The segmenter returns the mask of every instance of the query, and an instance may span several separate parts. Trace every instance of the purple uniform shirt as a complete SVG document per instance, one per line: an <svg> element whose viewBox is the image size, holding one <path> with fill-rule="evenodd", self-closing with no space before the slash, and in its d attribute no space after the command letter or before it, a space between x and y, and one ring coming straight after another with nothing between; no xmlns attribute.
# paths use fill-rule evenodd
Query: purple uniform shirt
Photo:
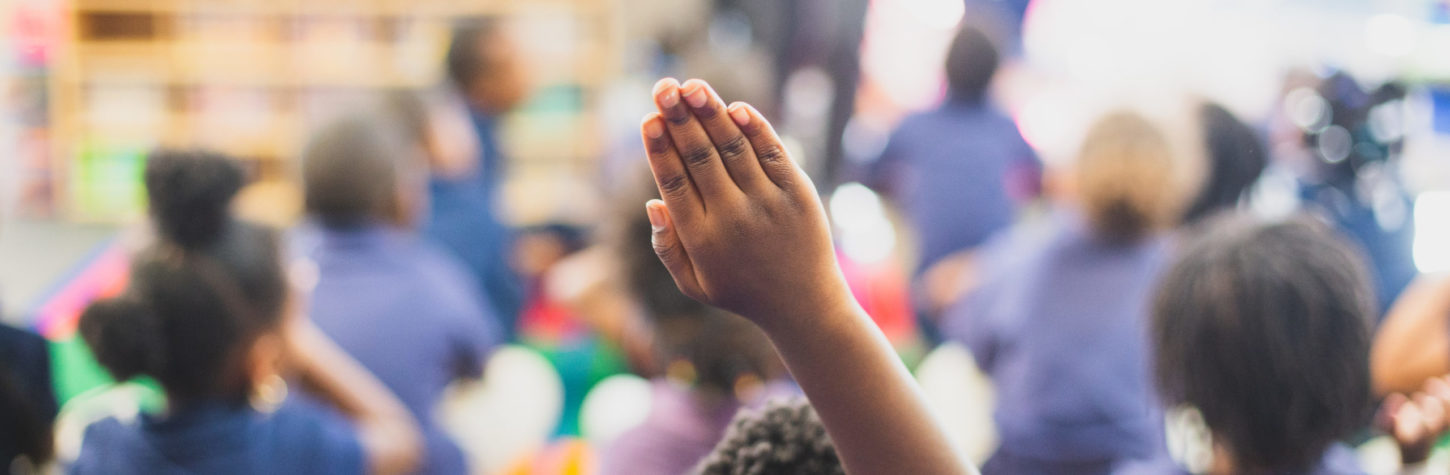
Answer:
<svg viewBox="0 0 1450 475"><path fill-rule="evenodd" d="M981 368L993 378L998 393L995 417L1001 438L998 463L1011 462L1011 466L1038 466L1037 462L1078 466L1085 462L1106 469L1113 460L1146 458L1162 447L1161 418L1150 383L1147 332L1150 295L1167 256L1166 239L1152 238L1128 245L1108 244L1090 235L1081 219L1069 213L1058 213L1051 221L1031 230L1019 230L984 249L988 254L984 284L961 301L945 316L944 334L968 346Z"/></svg>
<svg viewBox="0 0 1450 475"><path fill-rule="evenodd" d="M753 406L771 398L796 396L800 392L792 383L778 382L768 385L760 398L743 405L733 399L710 402L699 397L689 389L664 380L654 380L650 412L644 422L615 439L603 451L600 475L679 475L687 472L714 449L738 410L743 406Z"/></svg>
<svg viewBox="0 0 1450 475"><path fill-rule="evenodd" d="M299 398L291 398L272 414L259 413L246 404L197 403L182 411L166 416L143 415L134 423L124 424L115 419L105 419L87 427L78 459L67 469L70 474L248 474L262 473L293 474L362 474L365 470L365 456L351 425L331 410Z"/></svg>
<svg viewBox="0 0 1450 475"><path fill-rule="evenodd" d="M892 135L880 159L871 165L868 181L873 187L882 188L902 207L918 234L922 269L953 252L979 245L994 233L1013 223L1019 199L1036 195L1039 187L1041 165L1012 120L992 107L972 101L952 100L934 110L907 117Z"/></svg>
<svg viewBox="0 0 1450 475"><path fill-rule="evenodd" d="M416 417L427 441L426 473L466 473L463 454L433 422L433 412L446 387L457 378L480 376L487 353L497 342L500 333L493 318L487 312L473 277L451 258L413 236L378 226L349 230L321 229L305 253L317 266L320 276L311 298L311 316L318 327L382 381Z"/></svg>

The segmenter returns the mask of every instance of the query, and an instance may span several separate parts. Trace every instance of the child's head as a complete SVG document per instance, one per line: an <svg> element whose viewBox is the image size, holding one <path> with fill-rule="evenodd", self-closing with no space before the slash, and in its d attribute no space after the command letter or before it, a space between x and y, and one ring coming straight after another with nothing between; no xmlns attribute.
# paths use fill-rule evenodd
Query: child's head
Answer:
<svg viewBox="0 0 1450 475"><path fill-rule="evenodd" d="M1162 132L1145 118L1135 113L1121 111L1106 115L1092 126L1085 137L1075 165L1073 181L1078 202L1094 232L1113 241L1128 242L1144 237L1157 229L1171 225L1176 220L1182 199L1176 162L1170 142Z"/></svg>
<svg viewBox="0 0 1450 475"><path fill-rule="evenodd" d="M1356 253L1321 224L1303 219L1265 225L1246 217L1232 216L1209 220L1201 236L1182 250L1182 255L1164 277L1156 298L1152 328L1159 388L1167 403L1190 405L1200 411L1218 447L1230 457L1236 471L1302 470L1312 466L1329 445L1365 422L1371 399L1368 359L1370 317L1373 306L1370 288Z"/></svg>
<svg viewBox="0 0 1450 475"><path fill-rule="evenodd" d="M615 245L627 283L654 333L655 357L659 367L667 369L670 377L694 382L696 389L725 396L737 395L783 374L783 367L763 332L743 318L693 300L681 292L651 246L651 226L642 208L646 198L624 200L633 205L627 207L632 213L622 214L623 227Z"/></svg>
<svg viewBox="0 0 1450 475"><path fill-rule="evenodd" d="M522 63L515 45L497 20L484 19L461 23L454 29L446 57L446 69L449 80L463 95L472 106L494 114L506 112L522 102L529 91Z"/></svg>
<svg viewBox="0 0 1450 475"><path fill-rule="evenodd" d="M132 259L129 287L122 295L90 304L81 317L78 329L102 366L120 381L144 374L157 380L174 402L215 398L237 401L246 399L254 381L280 358L281 346L275 337L284 316L288 291L275 234L268 229L232 219L228 205L244 183L240 168L227 157L203 152L157 151L150 156L144 173L150 210L157 236L156 241Z"/></svg>
<svg viewBox="0 0 1450 475"><path fill-rule="evenodd" d="M406 227L414 224L425 200L426 167L420 144L414 142L404 121L363 114L340 118L325 125L313 135L303 151L304 200L308 213L328 227L349 227L367 224L382 223Z"/></svg>
<svg viewBox="0 0 1450 475"><path fill-rule="evenodd" d="M703 475L755 475L785 473L844 474L844 470L829 436L813 408L805 398L797 398L790 401L770 401L761 410L742 409L735 417L723 438L714 449L697 467L696 473Z"/></svg>
<svg viewBox="0 0 1450 475"><path fill-rule="evenodd" d="M1259 178L1268 162L1266 145L1257 132L1220 105L1209 103L1201 106L1198 112L1198 119L1203 135L1207 160L1208 176L1203 188L1185 213L1184 221L1193 222L1223 210L1233 209Z"/></svg>
<svg viewBox="0 0 1450 475"><path fill-rule="evenodd" d="M971 26L962 26L954 38L949 48L945 66L946 77L950 94L954 97L973 100L980 100L985 96L998 67L999 56L996 48L990 38L982 31Z"/></svg>

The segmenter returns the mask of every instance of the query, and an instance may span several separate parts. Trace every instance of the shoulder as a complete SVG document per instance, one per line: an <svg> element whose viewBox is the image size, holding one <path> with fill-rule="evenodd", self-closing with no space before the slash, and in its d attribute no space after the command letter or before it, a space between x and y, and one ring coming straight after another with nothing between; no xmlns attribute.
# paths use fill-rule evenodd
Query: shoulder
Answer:
<svg viewBox="0 0 1450 475"><path fill-rule="evenodd" d="M300 473L362 473L366 467L363 449L352 424L335 411L303 396L293 396L273 413L262 416L264 428L258 436L266 443L268 455L288 466L295 465Z"/></svg>
<svg viewBox="0 0 1450 475"><path fill-rule="evenodd" d="M126 455L132 452L131 443L139 434L137 424L125 424L113 416L93 423L85 428L79 453L70 468L70 473L103 473L121 469L120 463Z"/></svg>

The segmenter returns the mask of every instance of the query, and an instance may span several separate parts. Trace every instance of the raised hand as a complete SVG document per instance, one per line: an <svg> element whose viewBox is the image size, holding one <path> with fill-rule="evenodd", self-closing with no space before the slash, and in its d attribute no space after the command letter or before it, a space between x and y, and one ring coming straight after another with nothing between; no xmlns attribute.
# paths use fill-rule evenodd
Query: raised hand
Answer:
<svg viewBox="0 0 1450 475"><path fill-rule="evenodd" d="M821 418L848 473L969 473L973 471L931 416L913 380L877 327L853 300L835 259L826 216L809 178L793 163L769 123L754 108L739 102L727 107L704 81L664 79L655 86L654 100L660 112L648 115L642 125L645 147L663 201L651 200L646 206L654 229L653 240L656 251L685 295L747 317L763 328Z"/></svg>
<svg viewBox="0 0 1450 475"><path fill-rule="evenodd" d="M646 205L653 228L655 249L684 294L749 318L767 329L785 323L796 323L814 313L853 304L836 262L825 213L808 176L792 161L769 123L752 106L737 102L727 107L705 81L689 80L682 85L670 78L657 83L653 97L660 112L648 115L642 125L645 147L663 202L653 200Z"/></svg>

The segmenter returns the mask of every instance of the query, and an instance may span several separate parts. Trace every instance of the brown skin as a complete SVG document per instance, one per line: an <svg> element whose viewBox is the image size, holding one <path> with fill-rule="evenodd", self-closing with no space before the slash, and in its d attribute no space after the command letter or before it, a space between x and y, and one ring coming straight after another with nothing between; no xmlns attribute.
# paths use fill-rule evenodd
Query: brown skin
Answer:
<svg viewBox="0 0 1450 475"><path fill-rule="evenodd" d="M1422 463L1428 459L1435 444L1450 431L1450 379L1439 377L1428 380L1421 390L1409 395L1394 393L1386 398L1377 417L1377 426L1394 438L1400 449L1402 464L1408 466Z"/></svg>
<svg viewBox="0 0 1450 475"><path fill-rule="evenodd" d="M657 253L685 295L743 316L763 328L822 419L849 474L936 473L975 473L975 469L951 443L928 410L917 386L882 334L852 297L835 258L826 215L810 180L788 154L770 124L753 108L740 102L727 107L704 81L664 79L656 85L654 93L658 113L650 114L641 126L644 142L663 201L652 200L645 206L655 229L653 242Z"/></svg>
<svg viewBox="0 0 1450 475"><path fill-rule="evenodd" d="M1377 332L1371 350L1371 372L1376 394L1417 391L1428 379L1450 373L1450 275L1424 275L1401 294Z"/></svg>

